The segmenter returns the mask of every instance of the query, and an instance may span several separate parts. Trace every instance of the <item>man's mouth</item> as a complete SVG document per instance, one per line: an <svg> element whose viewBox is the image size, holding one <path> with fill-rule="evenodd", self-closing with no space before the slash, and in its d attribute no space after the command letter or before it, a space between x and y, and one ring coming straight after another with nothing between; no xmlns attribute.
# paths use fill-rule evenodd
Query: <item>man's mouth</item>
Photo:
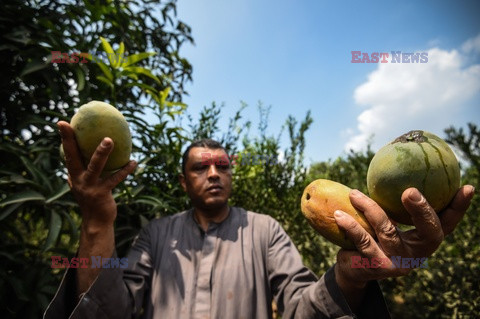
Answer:
<svg viewBox="0 0 480 319"><path fill-rule="evenodd" d="M217 185L213 185L207 188L207 191L214 191L223 189L220 185L216 184Z"/></svg>

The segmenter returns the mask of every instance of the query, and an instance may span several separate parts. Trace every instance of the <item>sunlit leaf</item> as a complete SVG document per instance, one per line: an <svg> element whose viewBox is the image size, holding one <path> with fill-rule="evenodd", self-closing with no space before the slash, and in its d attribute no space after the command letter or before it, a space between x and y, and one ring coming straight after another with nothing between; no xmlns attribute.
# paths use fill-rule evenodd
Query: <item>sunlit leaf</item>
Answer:
<svg viewBox="0 0 480 319"><path fill-rule="evenodd" d="M154 90L155 92L155 88L151 86L144 83L138 82L134 82L124 85L127 87L131 87L135 86L141 88L146 91L148 90L153 92Z"/></svg>
<svg viewBox="0 0 480 319"><path fill-rule="evenodd" d="M78 91L82 91L84 89L85 83L85 75L81 69L82 68L75 68L75 70L77 77L77 89Z"/></svg>
<svg viewBox="0 0 480 319"><path fill-rule="evenodd" d="M110 82L111 84L113 81L113 75L108 66L104 63L100 61L97 61L96 63L100 68L105 75L106 77Z"/></svg>
<svg viewBox="0 0 480 319"><path fill-rule="evenodd" d="M114 51L109 43L105 38L101 37L100 37L104 51L105 51L109 60L110 64L115 69L116 61L115 57L116 55Z"/></svg>
<svg viewBox="0 0 480 319"><path fill-rule="evenodd" d="M141 53L133 54L126 57L124 62L121 65L121 67L125 68L140 61L149 57L152 56L156 55L158 53L152 52L143 52Z"/></svg>
<svg viewBox="0 0 480 319"><path fill-rule="evenodd" d="M138 74L142 74L147 76L151 78L157 82L157 83L161 84L161 83L160 79L156 76L149 70L145 68L141 67L133 67L131 66L124 69Z"/></svg>
<svg viewBox="0 0 480 319"><path fill-rule="evenodd" d="M116 53L117 57L118 57L116 60L115 68L117 68L124 63L125 57L124 58L125 47L123 42L121 42L119 46L119 48Z"/></svg>

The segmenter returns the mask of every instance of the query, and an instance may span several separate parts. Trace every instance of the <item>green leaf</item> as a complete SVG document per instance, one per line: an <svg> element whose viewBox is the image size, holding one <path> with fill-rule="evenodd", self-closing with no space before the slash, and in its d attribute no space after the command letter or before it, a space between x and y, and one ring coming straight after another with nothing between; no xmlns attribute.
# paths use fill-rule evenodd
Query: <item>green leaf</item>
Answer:
<svg viewBox="0 0 480 319"><path fill-rule="evenodd" d="M127 87L131 87L135 86L144 89L146 91L148 90L153 91L157 90L153 87L144 83L138 82L131 82L133 83L128 83L124 86Z"/></svg>
<svg viewBox="0 0 480 319"><path fill-rule="evenodd" d="M37 187L38 185L34 182L31 180L25 178L20 175L9 175L11 176L7 176L0 178L0 185L16 184L20 185L27 184Z"/></svg>
<svg viewBox="0 0 480 319"><path fill-rule="evenodd" d="M159 78L153 74L152 75L151 71L145 68L141 67L128 67L124 69L138 74L142 74L147 76L153 79L158 83L161 84L161 82Z"/></svg>
<svg viewBox="0 0 480 319"><path fill-rule="evenodd" d="M23 203L29 201L45 201L45 197L41 194L35 191L31 190L27 190L19 193L16 193L8 197L1 202L0 203L0 207L4 207L7 205L18 203Z"/></svg>
<svg viewBox="0 0 480 319"><path fill-rule="evenodd" d="M45 188L46 187L48 191L52 191L52 188L49 180L45 174L30 161L27 157L21 155L20 159L32 176L32 178L37 184L41 185Z"/></svg>
<svg viewBox="0 0 480 319"><path fill-rule="evenodd" d="M100 37L104 50L107 54L110 64L113 67L115 67L116 63L116 59L114 59L115 53L111 46L105 38L101 37Z"/></svg>
<svg viewBox="0 0 480 319"><path fill-rule="evenodd" d="M146 226L149 222L149 220L142 215L140 215L140 219L141 225L142 228Z"/></svg>
<svg viewBox="0 0 480 319"><path fill-rule="evenodd" d="M131 78L136 81L138 81L138 76L137 74L127 70L122 70L120 73L120 75L123 75ZM127 85L130 84L129 82Z"/></svg>
<svg viewBox="0 0 480 319"><path fill-rule="evenodd" d="M42 61L39 61L36 60L29 62L25 67L20 74L20 77L24 77L26 75L43 69L49 66L49 64Z"/></svg>
<svg viewBox="0 0 480 319"><path fill-rule="evenodd" d="M51 213L49 228L49 233L46 241L44 247L44 251L46 251L52 247L56 241L60 232L62 224L62 219L60 215L55 211L52 210Z"/></svg>
<svg viewBox="0 0 480 319"><path fill-rule="evenodd" d="M45 203L47 204L61 197L65 194L69 192L70 190L69 186L68 184L64 184L57 192L56 194L46 200Z"/></svg>
<svg viewBox="0 0 480 319"><path fill-rule="evenodd" d="M97 61L97 65L101 68L102 72L105 74L106 78L108 78L110 82L113 82L113 75L112 73L106 64L100 61Z"/></svg>
<svg viewBox="0 0 480 319"><path fill-rule="evenodd" d="M119 48L116 53L118 58L115 65L115 68L117 68L122 64L124 63L124 55L125 47L123 42L121 42L119 46Z"/></svg>
<svg viewBox="0 0 480 319"><path fill-rule="evenodd" d="M29 44L31 40L30 36L30 32L24 27L23 26L19 28L15 28L15 31L12 32L7 34L4 34L3 37L12 41L25 45Z"/></svg>
<svg viewBox="0 0 480 319"><path fill-rule="evenodd" d="M161 104L162 107L166 105L166 100L169 94L171 89L170 87L166 87L165 89L159 92Z"/></svg>
<svg viewBox="0 0 480 319"><path fill-rule="evenodd" d="M152 56L156 55L158 53L152 52L143 52L141 53L135 54L127 56L125 60L121 65L122 68L125 68L140 61L149 57Z"/></svg>
<svg viewBox="0 0 480 319"><path fill-rule="evenodd" d="M102 82L103 82L109 86L112 87L114 86L112 82L110 80L103 76L97 76L97 79Z"/></svg>
<svg viewBox="0 0 480 319"><path fill-rule="evenodd" d="M185 103L180 102L176 102L166 101L165 104L169 107L179 106L180 108L180 110L185 110L187 108L187 104Z"/></svg>
<svg viewBox="0 0 480 319"><path fill-rule="evenodd" d="M145 195L140 197L136 200L137 203L141 203L154 206L164 206L164 205L163 201L156 197L152 196Z"/></svg>
<svg viewBox="0 0 480 319"><path fill-rule="evenodd" d="M1 256L8 259L12 262L18 262L18 257L9 253L5 251L0 251L0 256Z"/></svg>
<svg viewBox="0 0 480 319"><path fill-rule="evenodd" d="M145 189L145 185L140 185L136 187L131 191L132 198L136 196Z"/></svg>
<svg viewBox="0 0 480 319"><path fill-rule="evenodd" d="M148 93L159 105L161 112L163 109L163 105L162 105L159 97L156 91L153 91L149 89L146 89L146 93Z"/></svg>
<svg viewBox="0 0 480 319"><path fill-rule="evenodd" d="M1 221L6 218L19 207L22 203L16 203L10 206L6 209L0 214L0 221Z"/></svg>
<svg viewBox="0 0 480 319"><path fill-rule="evenodd" d="M78 91L82 91L84 89L85 83L85 75L81 69L82 68L75 68L76 73L77 77L77 89Z"/></svg>
<svg viewBox="0 0 480 319"><path fill-rule="evenodd" d="M24 282L18 278L16 277L10 276L6 276L6 279L13 289L18 299L24 301L29 301L29 298L25 291L23 284Z"/></svg>
<svg viewBox="0 0 480 319"><path fill-rule="evenodd" d="M95 59L96 62L98 59L98 57L94 57L91 53L86 53L88 54L83 55L84 58L90 61L93 61Z"/></svg>
<svg viewBox="0 0 480 319"><path fill-rule="evenodd" d="M62 210L61 213L67 220L70 225L70 243L75 243L78 239L78 226L74 221L70 215L66 212Z"/></svg>

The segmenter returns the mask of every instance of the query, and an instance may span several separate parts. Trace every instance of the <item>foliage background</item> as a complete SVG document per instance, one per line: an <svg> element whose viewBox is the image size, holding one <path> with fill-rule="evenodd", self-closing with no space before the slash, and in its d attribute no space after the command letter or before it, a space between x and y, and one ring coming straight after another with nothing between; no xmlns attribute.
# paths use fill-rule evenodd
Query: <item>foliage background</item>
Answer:
<svg viewBox="0 0 480 319"><path fill-rule="evenodd" d="M181 153L190 140L202 137L212 137L221 141L231 153L251 153L284 158L276 165L239 165L234 167L234 192L230 204L271 215L281 222L296 244L308 266L320 275L334 263L338 248L317 236L300 213L300 197L305 186L315 178L328 178L365 191L366 172L373 153L370 149L358 153L352 152L331 161L315 163L308 169L303 163L305 133L312 124L310 113L300 120L289 116L280 132L273 134L268 131L269 108L259 105L260 126L252 128L249 120L242 117L242 112L248 105L240 105L226 132L219 131L223 106L213 103L202 110L198 121L194 122L181 98L185 95L184 85L192 79L192 65L178 54L182 45L193 40L189 26L175 17L176 1L132 1L99 3L86 1L25 1L9 0L2 3L0 34L0 63L3 72L0 81L1 164L0 175L0 305L4 318L37 318L42 314L59 284L63 271L49 267L52 255L73 257L78 243L78 229L81 219L65 180L65 170L60 161L58 148L60 141L54 124L59 120L68 120L79 106L91 100L100 100L112 103L124 113L130 123L134 138L134 158L141 164L135 174L114 191L120 209L116 225L116 243L119 254L124 255L137 231L151 219L180 211L190 206L177 181ZM478 288L480 239L479 192L459 228L429 260L429 268L416 271L406 277L382 281L381 285L394 318L473 318L480 310L480 293ZM463 182L479 186L480 158L480 130L472 122L466 131L454 127L446 129L445 136L464 158ZM102 63L51 63L51 51L71 52L98 52L115 53L128 55L130 60L111 59ZM280 139L286 133L290 142L284 150L280 148Z"/></svg>

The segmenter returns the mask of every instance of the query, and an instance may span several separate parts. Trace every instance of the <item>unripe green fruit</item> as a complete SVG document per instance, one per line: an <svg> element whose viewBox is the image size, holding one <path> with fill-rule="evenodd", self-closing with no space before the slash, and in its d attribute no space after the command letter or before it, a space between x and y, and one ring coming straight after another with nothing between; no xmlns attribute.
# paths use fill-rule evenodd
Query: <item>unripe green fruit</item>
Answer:
<svg viewBox="0 0 480 319"><path fill-rule="evenodd" d="M109 104L97 101L92 101L81 106L78 111L72 118L70 124L74 131L77 143L85 164L88 164L93 154L98 146L105 137L111 138L114 143L114 147L104 167L104 172L117 170L125 165L129 162L132 148L132 140L128 124L124 117L116 108Z"/></svg>
<svg viewBox="0 0 480 319"><path fill-rule="evenodd" d="M372 159L367 174L367 186L370 197L382 207L390 218L400 223L409 225L413 224L410 215L403 206L401 199L402 192L411 186L418 189L437 213L444 209L453 198L460 186L460 170L457 158L447 143L437 136L426 131L416 130L407 133L399 137L379 150Z"/></svg>

